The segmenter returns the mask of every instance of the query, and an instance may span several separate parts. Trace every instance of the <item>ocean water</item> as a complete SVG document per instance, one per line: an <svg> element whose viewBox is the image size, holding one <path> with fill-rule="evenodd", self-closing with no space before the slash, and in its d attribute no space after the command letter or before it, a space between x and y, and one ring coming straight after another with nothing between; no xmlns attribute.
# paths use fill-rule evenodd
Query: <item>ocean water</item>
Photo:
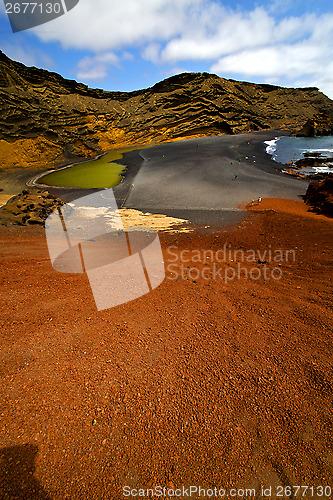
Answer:
<svg viewBox="0 0 333 500"><path fill-rule="evenodd" d="M280 163L285 164L304 158L304 152L315 152L319 153L324 157L333 157L333 136L307 138L303 137L294 137L282 136L270 141L265 141L266 147L266 152L271 155L274 160ZM300 169L302 173L318 173L333 172L333 163L326 166Z"/></svg>

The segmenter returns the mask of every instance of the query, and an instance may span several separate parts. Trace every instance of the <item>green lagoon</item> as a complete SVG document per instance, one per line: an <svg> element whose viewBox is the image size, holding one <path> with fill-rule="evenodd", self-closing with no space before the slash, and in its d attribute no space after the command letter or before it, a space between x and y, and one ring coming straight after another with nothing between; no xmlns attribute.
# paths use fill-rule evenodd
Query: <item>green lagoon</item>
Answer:
<svg viewBox="0 0 333 500"><path fill-rule="evenodd" d="M131 149L124 149L122 150L112 151L95 160L92 160L68 167L47 174L39 178L37 182L45 185L59 187L86 188L111 188L119 184L122 178L121 174L126 167L113 162L122 158L125 152L131 151Z"/></svg>

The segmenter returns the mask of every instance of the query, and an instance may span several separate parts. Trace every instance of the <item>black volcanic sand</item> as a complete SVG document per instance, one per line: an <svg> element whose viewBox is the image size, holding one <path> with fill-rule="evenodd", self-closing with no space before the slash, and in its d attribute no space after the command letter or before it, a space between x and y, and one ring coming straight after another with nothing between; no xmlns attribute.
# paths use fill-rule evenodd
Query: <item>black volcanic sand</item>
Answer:
<svg viewBox="0 0 333 500"><path fill-rule="evenodd" d="M243 220L246 212L239 207L259 197L266 198L282 198L300 200L305 193L308 185L308 181L292 178L281 173L281 165L273 161L266 152L264 141L271 140L276 136L287 135L285 131L272 130L243 134L218 136L185 140L162 144L148 149L142 149L125 153L123 159L117 162L126 165L123 181L113 189L119 207L134 208L144 212L159 213L174 217L186 219L199 226L205 225L216 226L234 224ZM5 192L16 194L25 187L26 182L36 177L36 171L21 171L6 174ZM100 190L95 189L57 188L48 187L47 191L67 202Z"/></svg>
<svg viewBox="0 0 333 500"><path fill-rule="evenodd" d="M266 152L264 141L286 133L276 130L266 132L256 132L231 136L220 136L172 142L131 154L130 167L140 160L139 155L144 158L139 172L126 184L113 188L117 198L118 189L122 191L122 198L127 187L128 193L123 205L128 208L138 209L144 212L161 213L171 216L183 218L197 224L218 225L235 224L244 218L246 212L238 207L260 197L265 198L281 198L299 200L305 193L308 185L307 181L288 177L281 173L281 165L273 161ZM123 162L129 161L126 154Z"/></svg>

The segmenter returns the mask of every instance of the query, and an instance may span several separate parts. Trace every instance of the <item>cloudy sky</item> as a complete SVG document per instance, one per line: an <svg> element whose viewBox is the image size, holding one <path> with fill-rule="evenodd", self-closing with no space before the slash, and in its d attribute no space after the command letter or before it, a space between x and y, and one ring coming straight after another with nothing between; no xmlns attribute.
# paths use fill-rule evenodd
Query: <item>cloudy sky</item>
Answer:
<svg viewBox="0 0 333 500"><path fill-rule="evenodd" d="M64 15L39 27L13 34L5 12L4 3L0 0L0 48L8 56L29 66L33 65L57 72L67 78L74 79L90 86L112 90L133 90L147 87L171 75L186 71L214 73L222 77L245 81L269 83L286 86L316 86L333 100L333 5L331 0L273 0L269 1L233 0L80 0L77 6Z"/></svg>

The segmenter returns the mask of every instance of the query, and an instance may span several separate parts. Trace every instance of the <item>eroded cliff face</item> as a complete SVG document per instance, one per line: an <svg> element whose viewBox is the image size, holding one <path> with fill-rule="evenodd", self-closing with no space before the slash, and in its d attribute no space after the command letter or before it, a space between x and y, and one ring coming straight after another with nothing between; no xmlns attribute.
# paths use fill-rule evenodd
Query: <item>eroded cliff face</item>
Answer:
<svg viewBox="0 0 333 500"><path fill-rule="evenodd" d="M329 112L320 112L306 122L303 127L295 132L295 135L299 137L311 137L322 136L333 135L333 120L332 116Z"/></svg>
<svg viewBox="0 0 333 500"><path fill-rule="evenodd" d="M299 128L320 111L333 112L333 101L314 88L295 89L227 80L207 73L185 73L171 77L147 89L131 92L109 92L92 88L41 69L29 68L8 58L0 51L0 168L18 167L39 167L91 156L116 147L211 135L230 134L282 127Z"/></svg>

